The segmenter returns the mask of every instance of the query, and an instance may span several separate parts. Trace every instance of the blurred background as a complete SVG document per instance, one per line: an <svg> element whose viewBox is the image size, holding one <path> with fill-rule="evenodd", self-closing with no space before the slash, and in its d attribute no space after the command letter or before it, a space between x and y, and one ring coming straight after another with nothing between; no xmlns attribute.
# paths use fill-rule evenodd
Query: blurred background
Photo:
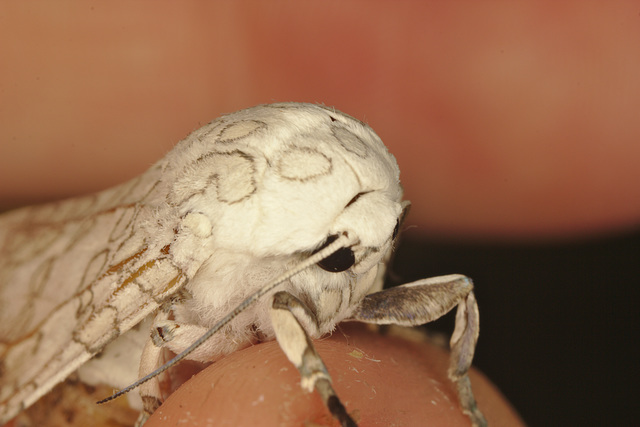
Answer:
<svg viewBox="0 0 640 427"><path fill-rule="evenodd" d="M393 272L403 282L437 274L463 273L475 278L482 328L475 364L497 384L529 425L632 425L640 415L636 403L640 238L640 7L636 2L450 2L317 1L227 2L81 2L29 3L8 0L0 5L0 205L2 209L101 190L140 174L191 131L223 113L261 103L285 101L319 102L335 107L372 125L398 160L407 197L413 204ZM452 332L450 316L433 327Z"/></svg>

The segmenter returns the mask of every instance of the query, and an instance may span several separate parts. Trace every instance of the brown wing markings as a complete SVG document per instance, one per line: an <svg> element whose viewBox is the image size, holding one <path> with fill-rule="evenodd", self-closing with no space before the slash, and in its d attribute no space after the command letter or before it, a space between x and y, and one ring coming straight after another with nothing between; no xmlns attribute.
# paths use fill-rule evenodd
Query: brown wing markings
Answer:
<svg viewBox="0 0 640 427"><path fill-rule="evenodd" d="M35 393L38 388L55 386L52 380L62 363L75 361L74 367L68 366L70 372L85 360L99 352L122 332L133 327L159 306L155 299L160 299L155 290L159 290L163 300L184 285L185 277L182 271L175 266L168 255L164 254L158 258L144 263L113 292L103 306L93 312L84 323L75 329L71 335L72 347L64 346L48 356L40 371L44 373L25 382L4 386L3 391L7 391L9 386L13 388L2 398L7 398L0 405L11 401L16 395L25 396ZM130 295L121 295L126 292L132 292L142 296L151 296L151 298L130 298ZM161 284L153 281L159 277L172 277ZM163 248L165 253L169 253L169 245ZM133 263L138 258L134 257L127 258ZM79 302L75 300L68 300L69 304ZM109 270L117 272L118 268L113 268ZM22 405L22 397L17 401ZM101 276L105 281L108 276ZM131 304L132 299L135 303Z"/></svg>
<svg viewBox="0 0 640 427"><path fill-rule="evenodd" d="M155 179L153 183L144 194L142 194L140 198L138 203L141 205L145 204L148 200L147 199L153 197L151 197L160 184L161 183L161 179L157 178L159 179ZM164 167L159 165L152 167L151 172L155 172L156 167L160 172L160 174L164 172Z"/></svg>
<svg viewBox="0 0 640 427"><path fill-rule="evenodd" d="M142 292L160 304L170 295L183 286L186 279L184 272L172 262L169 255L170 245L167 245L159 251L164 255L156 259L152 260L144 264L134 273L127 278L114 292L113 297L132 283L136 284ZM167 281L163 281L163 283L158 283L154 274L164 277L172 277Z"/></svg>
<svg viewBox="0 0 640 427"><path fill-rule="evenodd" d="M118 322L118 309L110 305L106 305L97 310L94 310L86 321L74 329L72 336L73 341L83 346L88 353L94 354L102 350L105 345L120 335L120 330ZM60 353L56 353L50 360L54 360Z"/></svg>
<svg viewBox="0 0 640 427"><path fill-rule="evenodd" d="M68 238L67 228L70 224L82 222L78 229L74 231L64 251L67 251L77 244L82 237L91 234L91 224L95 224L100 216L113 214L116 210L134 208L142 205L132 204L114 206L83 217L68 217L64 220L52 221L38 220L32 215L27 213L23 220L14 222L10 221L5 224L0 224L3 227L11 228L0 250L3 264L9 269L14 268L37 257L42 254L55 244L61 238ZM39 210L50 211L46 206L39 206Z"/></svg>
<svg viewBox="0 0 640 427"><path fill-rule="evenodd" d="M115 205L86 215L81 217L75 216L53 221L36 221L28 220L22 221L18 227L17 231L12 231L12 234L20 234L24 233L24 230L44 228L61 228L70 223L83 222L89 220L94 220L105 215L112 215L119 209L128 209L146 206L139 203L128 203Z"/></svg>
<svg viewBox="0 0 640 427"><path fill-rule="evenodd" d="M52 266L55 262L55 257L50 257L37 265L34 271L26 271L28 277L23 278L22 285L12 297L0 299L0 304L2 311L0 313L0 342L9 342L16 339L26 331L30 331L30 325L34 322L35 314L39 310L43 310L43 305L47 306L47 298L44 294L45 285L51 273ZM2 280L12 280L5 276ZM12 285L10 281L5 284Z"/></svg>
<svg viewBox="0 0 640 427"><path fill-rule="evenodd" d="M110 342L126 330L138 323L150 312L158 307L158 303L154 299L153 289L168 290L174 292L178 286L182 286L181 279L185 278L180 270L174 266L168 257L161 258L144 263L113 292L103 306L88 315L83 323L77 326L71 335L71 340L80 346L84 352L92 356L100 351ZM151 273L154 267L158 268L163 267L172 269L176 274L163 285L157 285L153 288L141 286L140 280ZM32 335L30 340L22 340L21 346L23 349L22 354L12 353L17 356L27 353L38 352L41 332ZM51 354L43 365L45 370L51 370L50 366L54 367L68 355L68 348L63 347ZM38 388L40 381L36 377L21 385L17 384L10 386L15 392L19 390L22 395L29 394L25 391L30 387L34 389ZM119 298L123 292L135 292L146 294L147 298L134 298L135 304L130 304L131 298ZM74 299L68 300L67 304L78 303L82 296L77 296L78 300ZM21 349L14 344L12 348L14 352ZM147 279L158 278L153 275ZM129 261L134 262L134 256ZM118 305L124 303L124 308ZM38 327L39 332L44 328Z"/></svg>
<svg viewBox="0 0 640 427"><path fill-rule="evenodd" d="M42 333L33 333L26 339L21 339L15 343L10 343L5 348L1 356L1 358L6 365L13 365L9 359L9 350L11 350L11 355L15 354L14 359L19 360L26 360L31 355L36 353L42 339Z"/></svg>
<svg viewBox="0 0 640 427"><path fill-rule="evenodd" d="M2 359L6 366L10 366L12 370L24 364L24 362L32 359L32 355L37 354L39 348L41 348L42 334L37 332L27 340L24 340L10 348L11 352L8 351L2 354ZM33 380L28 381L20 385L20 377L14 375L11 379L11 371L5 371L6 379L3 378L3 383L0 392L0 397L2 397L0 404L4 404L11 399L14 392L21 388L27 387ZM31 386L35 389L34 385Z"/></svg>
<svg viewBox="0 0 640 427"><path fill-rule="evenodd" d="M76 229L72 231L72 234L65 248L63 249L62 253L70 252L82 239L88 235L97 222L98 215L90 215L84 220L80 219L78 220L79 224Z"/></svg>
<svg viewBox="0 0 640 427"><path fill-rule="evenodd" d="M14 228L4 243L3 251L3 257L7 265L18 266L37 257L53 245L64 234L62 225L54 224L39 225L30 221L26 221L18 225L12 225Z"/></svg>
<svg viewBox="0 0 640 427"><path fill-rule="evenodd" d="M20 331L29 330L28 326L31 320L35 317L33 314L37 308L35 302L42 298L46 298L44 291L47 282L50 276L52 268L58 257L50 257L38 265L31 277L27 286L28 290L28 301L32 302L26 305L12 322L15 330Z"/></svg>
<svg viewBox="0 0 640 427"><path fill-rule="evenodd" d="M137 260L145 254L148 249L147 237L141 233L136 231L135 223L137 216L143 209L137 209L130 221L130 226L125 227L130 231L127 236L120 236L119 241L110 242L118 245L109 252L113 254L108 262L112 265L97 279L100 279L104 276L119 272L133 261ZM116 257L124 256L124 259L116 260Z"/></svg>
<svg viewBox="0 0 640 427"><path fill-rule="evenodd" d="M167 297L171 295L184 286L186 282L186 277L181 270L180 273L170 280L159 295L154 296L154 300L159 304L161 304L165 301Z"/></svg>
<svg viewBox="0 0 640 427"><path fill-rule="evenodd" d="M139 205L130 206L124 207L122 211L119 215L118 219L111 232L109 236L109 241L112 242L117 240L122 237L125 233L133 227L135 220L139 211Z"/></svg>
<svg viewBox="0 0 640 427"><path fill-rule="evenodd" d="M148 174L144 174L136 177L131 180L120 185L99 193L98 196L100 198L99 203L104 206L108 206L115 207L133 205L140 199L136 197L130 197L140 182L142 182L142 178Z"/></svg>
<svg viewBox="0 0 640 427"><path fill-rule="evenodd" d="M98 279L99 281L106 276L122 271L124 268L141 257L148 249L148 247L143 247L140 251L109 267Z"/></svg>
<svg viewBox="0 0 640 427"><path fill-rule="evenodd" d="M93 293L90 287L90 284L97 281L100 276L100 272L104 271L107 264L110 251L109 249L104 249L93 256L87 265L84 271L76 292L79 296L80 300L80 306L78 312L79 317L93 301Z"/></svg>
<svg viewBox="0 0 640 427"><path fill-rule="evenodd" d="M85 289L77 293L78 305L76 312L76 318L80 319L87 316L91 309L93 305L94 297L94 293L92 288L88 286Z"/></svg>
<svg viewBox="0 0 640 427"><path fill-rule="evenodd" d="M165 165L164 159L155 164L143 174L134 178L129 181L111 189L98 193L99 200L99 204L103 206L118 207L138 205L144 204L154 193L161 181L161 178Z"/></svg>
<svg viewBox="0 0 640 427"><path fill-rule="evenodd" d="M113 257L122 252L123 248L136 234L133 226L127 227L130 231L129 236L123 238L118 247L113 250L105 249L94 255L86 267L79 285L77 295L82 294L80 297L81 304L79 309L78 316L85 314L93 301L94 295L92 284L96 283L108 276L114 274L118 274L145 254L148 249L147 245L134 250L133 254L117 262L106 268L112 253ZM135 221L132 217L131 221Z"/></svg>
<svg viewBox="0 0 640 427"><path fill-rule="evenodd" d="M116 193L117 204L127 204L134 203L141 199L141 197L134 197L135 200L127 200L127 197L135 194L139 189L139 188L145 181L143 178L147 176L149 172L147 172L134 178L122 185Z"/></svg>
<svg viewBox="0 0 640 427"><path fill-rule="evenodd" d="M67 300L62 302L56 306L50 311L51 316L60 311L65 305L77 303L79 307L86 304L87 295L85 292L92 289L96 283L100 282L108 276L121 272L130 264L134 263L147 251L147 247L139 251L139 252L108 268L102 275L92 282L89 283L85 288L80 290ZM34 326L31 330L20 337L10 341L5 342L9 347L13 347L31 338L38 331L42 330L49 318L45 318ZM84 310L85 318L90 317L93 312L89 310ZM87 308L94 307L90 303Z"/></svg>
<svg viewBox="0 0 640 427"><path fill-rule="evenodd" d="M28 222L32 224L39 224L43 223L48 224L62 222L69 217L74 218L80 218L91 213L90 211L93 207L97 198L97 194L93 194L76 198L51 202L49 203L22 208L22 211Z"/></svg>
<svg viewBox="0 0 640 427"><path fill-rule="evenodd" d="M53 209L51 213L36 211L36 214L33 219L38 222L57 223L64 222L65 219L70 218L80 219L90 215L95 211L96 203L100 194L98 193L88 195L79 197L73 199L54 202L51 205Z"/></svg>
<svg viewBox="0 0 640 427"><path fill-rule="evenodd" d="M167 256L151 260L141 265L120 284L110 295L104 306L93 312L89 317L73 334L74 341L82 345L89 353L94 354L102 350L104 346L120 335L122 330L126 330L136 324L141 320L139 313L144 311L147 306L152 305L154 309L173 292L183 285L184 274L179 268L175 267ZM158 278L171 277L158 283Z"/></svg>
<svg viewBox="0 0 640 427"><path fill-rule="evenodd" d="M109 296L101 307L91 306L94 310L86 315L83 322L72 331L70 338L75 347L63 346L49 353L42 365L43 369L37 372L46 372L46 378L33 377L22 383L6 384L3 390L6 398L10 401L17 392L22 396L29 395L29 386L34 391L46 383L62 364L74 360L80 363L103 349L105 345L136 324L158 307L158 293L163 294L162 298L168 297L165 292L175 292L184 282L184 276L181 270L173 265L169 255L163 254L157 258L143 263L136 268L131 266L148 250L145 249L106 270L109 274L104 273L96 280L101 280L105 283L113 283L108 275L131 269L136 269ZM37 333L32 333L29 339L22 339L20 344L11 344L12 359L37 350L41 331L55 327L58 325L46 324L37 327ZM79 294L68 300L65 304L80 305L84 294ZM84 290L85 292L98 285L93 283ZM67 316L71 310L64 310L63 315ZM168 245L163 252L168 254ZM157 278L166 278L158 283ZM134 295L122 295L127 292ZM15 350L22 350L20 354Z"/></svg>
<svg viewBox="0 0 640 427"><path fill-rule="evenodd" d="M152 259L141 266L133 273L126 278L112 293L112 298L114 298L124 289L130 284L134 282L141 276L147 272L156 265L157 259Z"/></svg>
<svg viewBox="0 0 640 427"><path fill-rule="evenodd" d="M108 257L110 253L110 249L104 249L93 256L85 268L80 282L79 289L83 289L89 284L94 281L98 279L100 272L105 270L105 267L108 261Z"/></svg>

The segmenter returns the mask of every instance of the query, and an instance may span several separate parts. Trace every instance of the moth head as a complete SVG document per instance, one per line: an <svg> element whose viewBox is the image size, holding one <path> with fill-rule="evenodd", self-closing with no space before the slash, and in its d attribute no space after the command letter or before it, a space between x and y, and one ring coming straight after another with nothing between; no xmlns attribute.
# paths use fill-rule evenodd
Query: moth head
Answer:
<svg viewBox="0 0 640 427"><path fill-rule="evenodd" d="M373 130L362 122L332 109L312 104L285 103L259 106L224 116L194 133L175 149L182 153L170 167L175 171L169 203L176 207L183 218L187 212L198 212L209 217L212 225L210 244L215 247L248 253L259 257L278 256L312 252L330 236L346 232L357 237L360 243L354 251L380 248L387 244L403 208L401 202L402 194L397 163Z"/></svg>

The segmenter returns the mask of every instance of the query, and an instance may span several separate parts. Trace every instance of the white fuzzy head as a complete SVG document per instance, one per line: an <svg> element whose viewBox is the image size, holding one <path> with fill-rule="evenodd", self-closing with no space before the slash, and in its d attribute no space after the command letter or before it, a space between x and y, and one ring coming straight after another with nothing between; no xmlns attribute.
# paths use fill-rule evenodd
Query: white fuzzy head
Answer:
<svg viewBox="0 0 640 427"><path fill-rule="evenodd" d="M326 260L291 278L279 288L297 296L313 311L319 321L320 333L330 331L337 322L349 315L354 305L375 287L379 287L384 257L391 247L404 207L397 163L373 130L362 122L332 109L312 104L282 103L254 107L221 117L193 133L179 144L166 159L163 178L170 190L167 201L181 221L172 248L175 262L180 263L179 257L186 253L185 267L196 257L201 256L202 265L193 275L187 287L194 297L185 307L189 321L211 326L247 297L339 235L348 235L353 244ZM233 327L240 335L251 323L271 336L266 301L237 317Z"/></svg>
<svg viewBox="0 0 640 427"><path fill-rule="evenodd" d="M209 218L212 225L210 242L213 247L253 254L258 257L285 255L312 250L324 242L328 236L346 232L357 236L362 247L381 247L391 234L402 211L398 167L394 158L371 128L358 120L332 109L312 104L284 103L258 106L223 116L193 133L176 147L167 171L172 191L167 201L178 207L183 218L195 214Z"/></svg>

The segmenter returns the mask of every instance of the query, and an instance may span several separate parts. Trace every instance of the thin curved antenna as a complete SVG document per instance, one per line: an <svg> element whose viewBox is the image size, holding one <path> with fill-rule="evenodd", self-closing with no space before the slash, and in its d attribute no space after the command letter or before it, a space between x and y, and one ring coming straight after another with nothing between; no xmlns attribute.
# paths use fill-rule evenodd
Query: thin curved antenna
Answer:
<svg viewBox="0 0 640 427"><path fill-rule="evenodd" d="M186 349L169 361L151 373L112 395L104 399L97 402L97 404L105 403L123 395L152 379L177 364L233 319L240 313L256 302L264 295L288 279L324 259L340 249L357 244L357 239L353 239L346 233L342 233L337 239L326 247L302 261L300 263L245 299L228 314Z"/></svg>

